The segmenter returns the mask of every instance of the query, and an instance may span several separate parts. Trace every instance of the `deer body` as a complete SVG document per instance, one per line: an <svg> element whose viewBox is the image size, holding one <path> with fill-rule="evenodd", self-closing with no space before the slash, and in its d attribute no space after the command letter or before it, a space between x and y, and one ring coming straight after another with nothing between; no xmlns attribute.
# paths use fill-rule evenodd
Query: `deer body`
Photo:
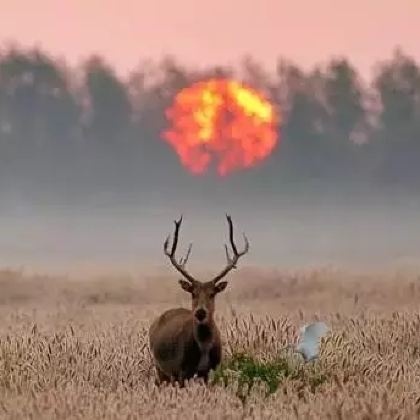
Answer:
<svg viewBox="0 0 420 420"><path fill-rule="evenodd" d="M186 271L185 266L191 251L191 244L185 258L177 261L175 255L182 218L175 222L175 231L171 250L169 250L169 236L164 244L164 251L177 271L183 275L186 280L178 280L181 287L192 296L192 309L178 308L168 310L159 316L152 324L149 330L149 342L158 377L158 382L179 382L182 386L184 381L197 376L207 381L209 372L217 367L221 363L222 348L220 334L213 317L215 308L215 296L226 288L228 283L220 280L231 270L236 267L237 262L240 257L248 252L249 244L244 234L245 246L244 251L238 252L233 237L233 228L231 218L227 216L229 227L229 236L233 254L232 258L226 245L227 266L214 278L206 282L201 282L195 279Z"/></svg>
<svg viewBox="0 0 420 420"><path fill-rule="evenodd" d="M221 360L221 350L220 333L214 322L210 324L194 325L193 312L184 308L169 309L155 320L150 329L150 344L160 381L179 382L190 379L195 375L207 380L209 371L216 368Z"/></svg>

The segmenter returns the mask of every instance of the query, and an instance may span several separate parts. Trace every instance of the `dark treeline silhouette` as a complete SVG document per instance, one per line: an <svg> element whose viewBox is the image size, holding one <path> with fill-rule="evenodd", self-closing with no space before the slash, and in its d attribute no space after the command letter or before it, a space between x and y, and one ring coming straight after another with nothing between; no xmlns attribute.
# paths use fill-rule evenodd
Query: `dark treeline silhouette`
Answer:
<svg viewBox="0 0 420 420"><path fill-rule="evenodd" d="M417 191L420 185L420 66L411 58L398 50L394 56L378 64L372 82L366 83L346 58L332 59L327 65L305 72L293 63L279 60L275 74L269 74L251 59L245 59L238 71L228 68L211 68L199 71L182 67L175 59L167 58L157 64L144 63L125 80L118 77L113 68L100 57L92 57L79 68L71 68L42 51L13 48L0 53L0 192L4 198L11 194L33 197L59 197L84 198L103 193L125 193L143 197L156 193L199 194L217 190L228 193L233 188L248 194L250 189L261 194L271 194L299 188L343 192L360 189L372 189ZM167 126L164 113L177 91L195 81L210 76L229 76L236 77L267 93L281 111L282 121L279 130L281 141L269 159L251 170L240 172L222 180L211 174L201 177L192 177L180 164L176 155L160 134Z"/></svg>

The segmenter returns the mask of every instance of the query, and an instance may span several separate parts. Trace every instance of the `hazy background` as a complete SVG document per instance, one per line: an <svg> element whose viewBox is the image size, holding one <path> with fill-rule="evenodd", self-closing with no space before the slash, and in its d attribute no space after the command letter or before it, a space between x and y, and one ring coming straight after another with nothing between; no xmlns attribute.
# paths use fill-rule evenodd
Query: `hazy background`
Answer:
<svg viewBox="0 0 420 420"><path fill-rule="evenodd" d="M149 5L127 1L61 2L46 0L34 3L1 1L0 34L0 203L0 266L74 273L85 271L109 271L137 272L166 264L162 254L162 241L172 229L172 220L183 212L185 218L182 243L195 242L190 267L206 266L218 270L224 262L225 212L232 213L239 232L247 231L253 251L243 264L282 267L335 264L358 267L418 266L420 251L420 45L420 4L414 1L294 2L277 1L212 3L156 1ZM235 77L266 93L283 116L278 130L280 142L270 158L257 167L222 179L211 173L201 177L191 176L180 164L174 151L160 137L167 124L164 113L178 91L192 82L216 75Z"/></svg>

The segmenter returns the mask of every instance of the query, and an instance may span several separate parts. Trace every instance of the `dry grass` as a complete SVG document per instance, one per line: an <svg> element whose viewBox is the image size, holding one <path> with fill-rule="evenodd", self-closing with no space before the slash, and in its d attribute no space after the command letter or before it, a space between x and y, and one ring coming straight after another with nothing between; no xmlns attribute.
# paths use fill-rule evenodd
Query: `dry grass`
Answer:
<svg viewBox="0 0 420 420"><path fill-rule="evenodd" d="M164 309L181 304L188 305L188 296L178 289L173 278L73 280L38 276L30 277L18 272L4 271L0 273L0 417L5 418L86 418L90 419L133 418L161 419L215 418L252 419L269 418L378 419L419 418L420 414L420 313L420 280L408 273L384 277L341 273L333 270L323 270L306 273L273 273L250 270L237 273L230 289L218 302L217 316L225 343L225 361L234 353L244 351L260 363L274 361L281 353L284 345L296 339L298 327L304 322L322 318L332 327L332 332L323 342L320 360L313 365L297 366L296 374L284 378L277 391L267 396L263 384L253 387L246 400L238 398L238 383L234 380L227 385L204 386L192 383L185 389L155 387L150 355L147 344L147 329L151 319ZM323 378L314 386L314 374Z"/></svg>

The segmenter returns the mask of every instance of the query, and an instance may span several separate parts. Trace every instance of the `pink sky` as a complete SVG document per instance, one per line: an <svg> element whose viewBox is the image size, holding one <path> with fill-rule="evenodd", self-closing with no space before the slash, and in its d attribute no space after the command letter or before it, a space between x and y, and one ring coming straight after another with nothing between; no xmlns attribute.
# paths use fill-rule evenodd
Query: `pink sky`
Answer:
<svg viewBox="0 0 420 420"><path fill-rule="evenodd" d="M141 58L159 58L166 53L174 54L185 62L203 65L235 63L245 54L250 53L270 69L274 68L276 57L281 55L291 59L306 67L318 62L323 62L332 55L348 55L366 76L375 60L389 57L395 47L400 46L408 53L420 60L420 0L177 0L50 0L0 0L0 43L15 41L24 46L41 46L57 55L64 56L73 64L92 53L102 53L120 72L125 73L135 66Z"/></svg>

